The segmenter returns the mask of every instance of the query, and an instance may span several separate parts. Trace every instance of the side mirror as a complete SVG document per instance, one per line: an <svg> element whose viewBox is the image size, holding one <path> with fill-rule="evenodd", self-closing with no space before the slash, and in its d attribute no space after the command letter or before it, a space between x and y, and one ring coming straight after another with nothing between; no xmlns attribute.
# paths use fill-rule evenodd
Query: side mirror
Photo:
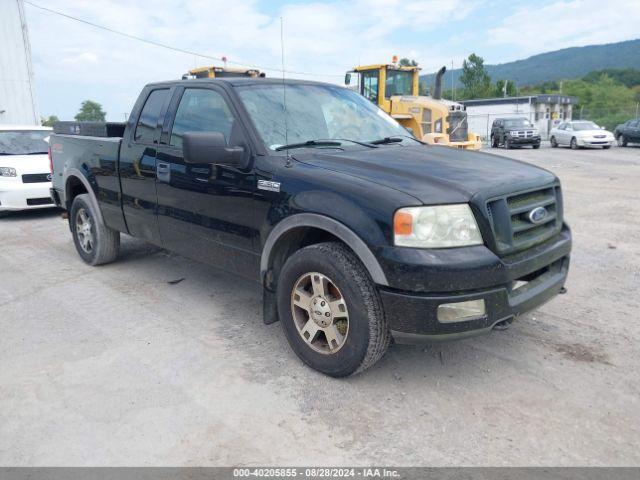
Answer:
<svg viewBox="0 0 640 480"><path fill-rule="evenodd" d="M196 164L216 164L234 166L240 166L243 162L244 152L244 148L239 146L235 147L228 147L224 135L219 132L186 132L183 136L183 154L185 163Z"/></svg>
<svg viewBox="0 0 640 480"><path fill-rule="evenodd" d="M350 74L349 72L345 74L345 85L350 85L351 81L351 72Z"/></svg>

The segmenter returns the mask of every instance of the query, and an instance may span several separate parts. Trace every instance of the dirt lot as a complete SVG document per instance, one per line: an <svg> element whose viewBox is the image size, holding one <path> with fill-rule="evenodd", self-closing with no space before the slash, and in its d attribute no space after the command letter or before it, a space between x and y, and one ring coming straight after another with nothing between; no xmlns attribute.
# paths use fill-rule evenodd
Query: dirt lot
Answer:
<svg viewBox="0 0 640 480"><path fill-rule="evenodd" d="M567 294L518 320L509 330L454 343L422 347L393 346L380 364L359 376L343 380L330 379L303 366L289 349L279 324L264 326L261 321L261 297L253 286L213 269L125 237L120 262L97 268L85 266L75 252L66 223L54 212L14 214L0 220L0 465L371 465L640 465L640 201L640 148L585 151L543 148L497 152L553 170L563 181L567 219L573 228L575 243Z"/></svg>

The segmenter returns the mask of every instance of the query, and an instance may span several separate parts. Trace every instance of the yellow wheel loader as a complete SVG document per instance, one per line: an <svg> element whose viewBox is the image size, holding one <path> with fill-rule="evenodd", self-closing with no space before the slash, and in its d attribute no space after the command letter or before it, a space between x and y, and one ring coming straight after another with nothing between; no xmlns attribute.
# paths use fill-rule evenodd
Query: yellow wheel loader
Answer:
<svg viewBox="0 0 640 480"><path fill-rule="evenodd" d="M358 75L358 87L361 94L374 103L411 131L416 138L429 144L445 145L450 147L477 150L481 148L481 141L479 136L468 131L467 115L464 105L441 98L442 78L447 68L443 67L436 73L434 93L430 96L419 96L419 66L398 66L395 57L393 64L378 64L356 67L345 75L345 84L350 85L352 73Z"/></svg>

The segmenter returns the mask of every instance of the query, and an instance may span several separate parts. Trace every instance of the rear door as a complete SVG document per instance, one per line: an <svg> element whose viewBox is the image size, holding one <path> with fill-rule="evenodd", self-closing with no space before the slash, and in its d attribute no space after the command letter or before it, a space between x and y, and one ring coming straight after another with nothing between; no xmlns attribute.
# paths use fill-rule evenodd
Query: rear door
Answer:
<svg viewBox="0 0 640 480"><path fill-rule="evenodd" d="M640 142L640 120L638 120L630 122L629 128L627 130L631 141L636 142Z"/></svg>
<svg viewBox="0 0 640 480"><path fill-rule="evenodd" d="M137 115L132 121L122 142L119 164L119 168L122 196L122 208L129 233L134 236L142 238L157 244L161 244L157 216L156 171L156 158L161 126L171 97L172 89L167 87L144 89L140 102L144 102L141 106L137 105Z"/></svg>
<svg viewBox="0 0 640 480"><path fill-rule="evenodd" d="M175 113L165 123L158 153L158 174L157 183L160 233L165 247L169 249L253 279L257 278L259 271L259 258L253 248L253 240L257 233L255 226L253 197L255 178L253 171L241 171L234 167L211 164L188 164L183 161L182 137L185 132L222 132L229 146L242 146L249 149L244 129L235 110L222 89L214 84L190 87L181 87L176 90L169 111Z"/></svg>

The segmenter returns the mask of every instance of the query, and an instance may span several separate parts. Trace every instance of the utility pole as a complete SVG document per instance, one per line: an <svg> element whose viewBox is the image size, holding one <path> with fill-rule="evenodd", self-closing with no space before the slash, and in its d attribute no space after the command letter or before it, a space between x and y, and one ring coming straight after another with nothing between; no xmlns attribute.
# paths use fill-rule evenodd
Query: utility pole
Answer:
<svg viewBox="0 0 640 480"><path fill-rule="evenodd" d="M454 62L452 58L451 76L452 92L452 100L455 101L455 92L454 75L453 71L454 67Z"/></svg>

